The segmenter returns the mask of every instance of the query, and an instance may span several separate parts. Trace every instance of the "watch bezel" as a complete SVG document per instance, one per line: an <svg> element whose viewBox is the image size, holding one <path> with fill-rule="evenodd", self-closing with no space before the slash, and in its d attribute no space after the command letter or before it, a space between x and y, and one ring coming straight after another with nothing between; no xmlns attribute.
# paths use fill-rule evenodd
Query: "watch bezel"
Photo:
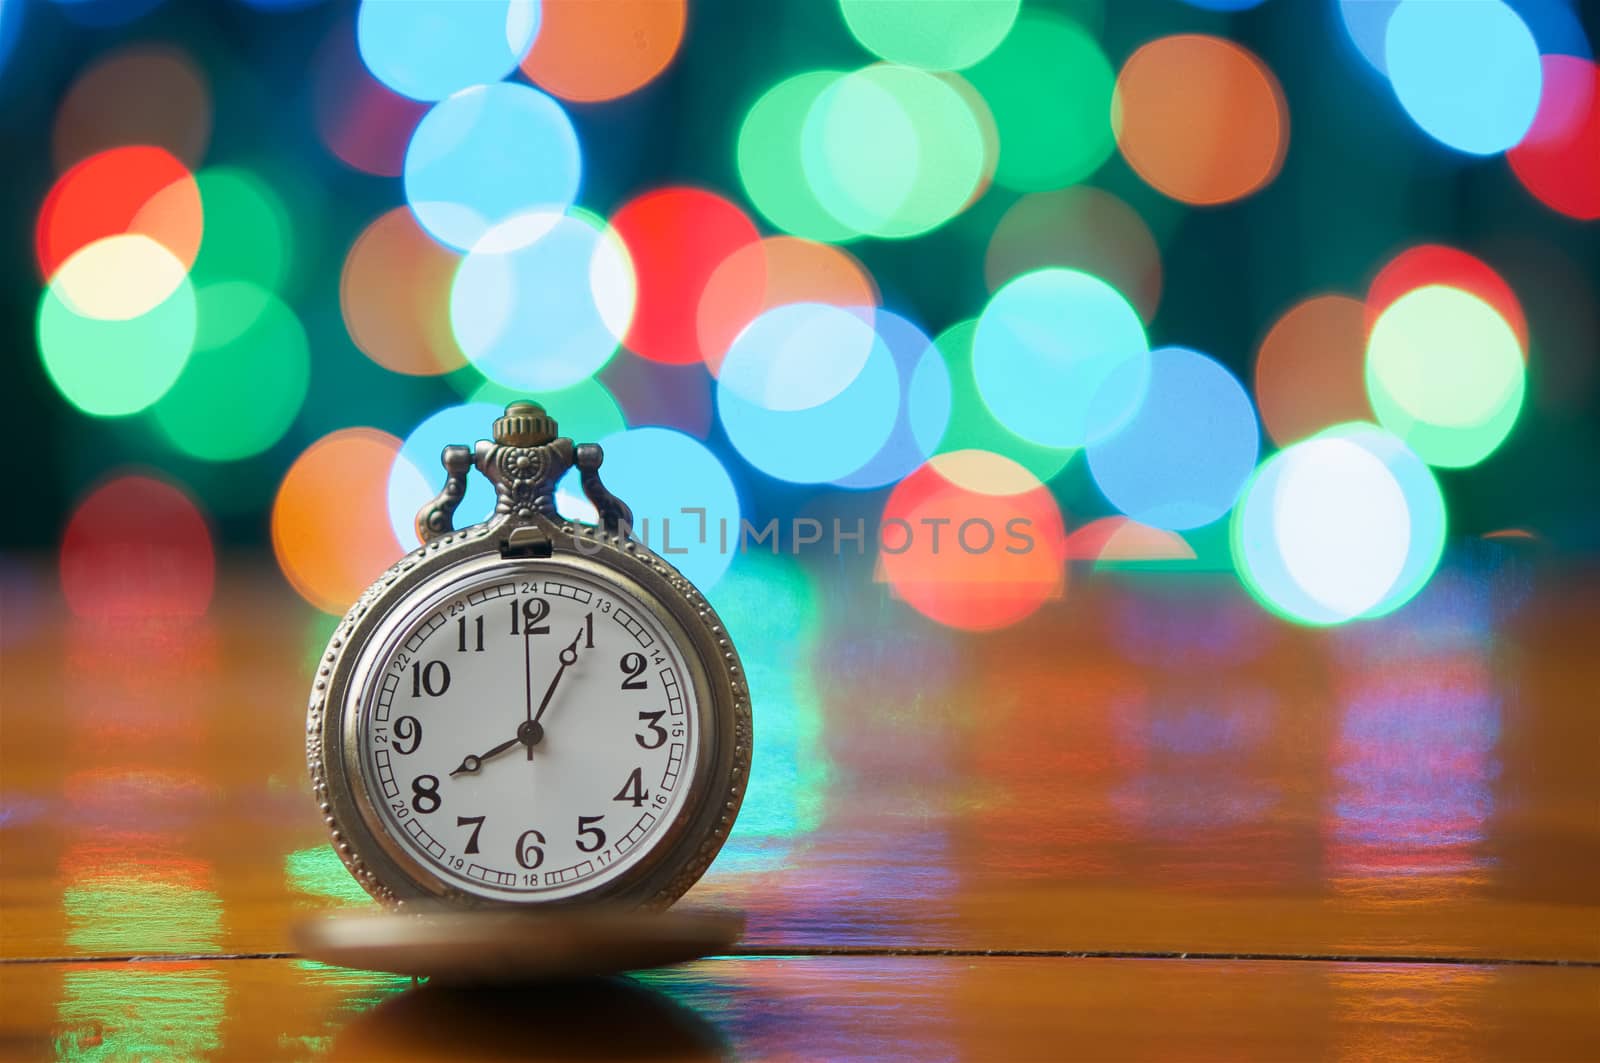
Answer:
<svg viewBox="0 0 1600 1063"><path fill-rule="evenodd" d="M748 690L735 648L714 609L684 576L639 541L573 521L550 526L548 554L532 557L503 557L502 520L498 519L446 534L409 554L370 586L341 622L320 662L308 710L307 753L313 788L333 844L347 868L374 898L394 908L419 903L471 908L547 909L600 902L655 908L669 906L699 879L724 844L741 804L749 772L751 724ZM359 739L363 671L392 629L412 615L407 606L416 592L464 575L503 569L508 572L572 570L617 587L638 599L675 640L696 691L700 732L696 774L677 814L638 864L589 890L563 898L495 898L470 892L414 857L384 827L365 784Z"/></svg>

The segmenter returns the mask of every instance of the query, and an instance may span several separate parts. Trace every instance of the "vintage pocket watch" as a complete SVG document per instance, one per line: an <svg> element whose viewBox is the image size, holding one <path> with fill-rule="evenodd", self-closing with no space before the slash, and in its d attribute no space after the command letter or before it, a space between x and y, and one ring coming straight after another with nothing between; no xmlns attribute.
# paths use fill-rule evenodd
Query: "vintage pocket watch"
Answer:
<svg viewBox="0 0 1600 1063"><path fill-rule="evenodd" d="M421 545L369 587L342 620L319 663L308 710L307 751L313 788L333 844L348 869L376 899L396 907L428 902L467 907L543 906L605 900L628 906L663 908L683 894L706 870L732 828L747 783L752 736L748 689L734 645L711 605L677 570L630 535L631 511L600 482L601 448L558 436L556 423L536 404L518 402L493 424L493 440L444 448L445 487L416 517ZM473 466L497 488L497 509L487 521L456 531L451 520ZM597 526L562 518L555 505L556 485L573 466L600 517Z"/></svg>

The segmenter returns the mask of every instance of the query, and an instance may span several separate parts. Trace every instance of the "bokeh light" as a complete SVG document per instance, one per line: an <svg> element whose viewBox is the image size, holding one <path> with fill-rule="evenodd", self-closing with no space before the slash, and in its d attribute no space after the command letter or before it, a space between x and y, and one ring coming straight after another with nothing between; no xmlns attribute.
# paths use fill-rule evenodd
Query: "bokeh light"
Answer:
<svg viewBox="0 0 1600 1063"><path fill-rule="evenodd" d="M1073 269L1101 277L1128 297L1147 324L1154 316L1161 295L1162 271L1159 249L1147 225L1130 206L1113 194L1094 187L1080 186L1024 196L1011 206L1001 218L990 239L984 263L986 283L992 293L1016 276L1051 265Z"/></svg>
<svg viewBox="0 0 1600 1063"><path fill-rule="evenodd" d="M202 239L203 211L199 187L188 167L160 147L130 146L110 149L77 163L57 180L41 206L35 232L36 256L42 275L49 280L68 257L100 238L128 233L139 233L160 244L183 263L185 270L194 263Z"/></svg>
<svg viewBox="0 0 1600 1063"><path fill-rule="evenodd" d="M1338 11L1347 34L1359 54L1381 74L1387 75L1384 51L1386 30L1389 19L1402 0L1336 0Z"/></svg>
<svg viewBox="0 0 1600 1063"><path fill-rule="evenodd" d="M952 400L949 372L941 356L921 328L899 314L880 309L870 316L875 332L895 362L899 388L899 408L892 431L880 450L858 469L834 481L840 486L860 489L881 487L901 479L926 462L942 439L949 422Z"/></svg>
<svg viewBox="0 0 1600 1063"><path fill-rule="evenodd" d="M535 211L560 211L573 204L578 192L582 167L578 139L568 116L554 99L525 85L501 83L465 89L435 105L417 126L407 148L404 166L405 195L423 228L441 242L462 251L471 250L489 230L517 216Z"/></svg>
<svg viewBox="0 0 1600 1063"><path fill-rule="evenodd" d="M63 534L60 550L61 588L71 612L88 619L125 621L137 618L186 619L203 615L209 606L215 583L215 554L210 529L198 506L184 490L171 483L145 474L119 474L94 490L77 504Z"/></svg>
<svg viewBox="0 0 1600 1063"><path fill-rule="evenodd" d="M1227 513L1254 469L1259 451L1259 427L1251 400L1233 374L1209 357L1182 347L1164 347L1151 352L1148 388L1135 414L1114 433L1089 445L1086 454L1089 470L1105 498L1133 520L1159 528L1178 531L1212 523Z"/></svg>
<svg viewBox="0 0 1600 1063"><path fill-rule="evenodd" d="M442 247L420 229L409 209L397 206L373 220L356 239L344 261L340 282L340 305L345 327L354 345L375 362L395 372L420 376L439 375L459 368L467 362L452 332L450 313L452 284L461 257Z"/></svg>
<svg viewBox="0 0 1600 1063"><path fill-rule="evenodd" d="M646 427L626 430L598 440L604 451L602 475L607 487L631 507L634 517L633 533L703 590L716 586L738 550L742 515L738 494L731 477L715 454L697 439L666 428ZM583 498L576 469L563 480L562 493L569 498ZM596 516L591 509L578 518L593 521ZM671 476L661 476L661 469L671 469ZM686 509L705 509L704 515Z"/></svg>
<svg viewBox="0 0 1600 1063"><path fill-rule="evenodd" d="M1150 526L1122 516L1111 516L1096 519L1070 533L1065 543L1068 560L1092 562L1096 568L1142 565L1195 560L1197 556L1194 550L1179 533Z"/></svg>
<svg viewBox="0 0 1600 1063"><path fill-rule="evenodd" d="M1149 347L1139 316L1118 291L1098 278L1079 271L1051 268L1022 275L996 292L982 312L973 342L973 368L980 394L998 422L1025 439L1054 448L1079 447L1110 435L1136 412L1149 377Z"/></svg>
<svg viewBox="0 0 1600 1063"><path fill-rule="evenodd" d="M532 48L521 61L522 70L531 81L556 97L577 102L597 102L618 98L639 89L661 74L678 52L687 19L687 0L543 0L541 27Z"/></svg>
<svg viewBox="0 0 1600 1063"><path fill-rule="evenodd" d="M854 256L836 246L788 236L776 236L741 246L718 264L707 279L701 296L695 325L699 348L711 373L717 373L729 346L741 331L762 312L787 303L813 302L845 307L873 308L879 303L879 292L873 279Z"/></svg>
<svg viewBox="0 0 1600 1063"><path fill-rule="evenodd" d="M567 213L535 213L518 216L490 230L460 264L451 290L450 313L453 332L462 352L485 377L508 387L536 391L564 388L594 374L611 358L632 320L636 301L634 273L626 247L614 231L591 213L575 208Z"/></svg>
<svg viewBox="0 0 1600 1063"><path fill-rule="evenodd" d="M627 348L642 358L673 364L689 364L704 360L697 331L698 313L709 278L729 256L760 239L755 226L739 208L715 193L688 187L659 188L626 203L612 216L612 230L625 246L636 277L637 304L623 340Z"/></svg>
<svg viewBox="0 0 1600 1063"><path fill-rule="evenodd" d="M192 169L201 162L210 140L214 118L209 83L192 58L179 49L165 45L137 44L112 51L88 66L70 86L57 108L51 141L51 158L60 172L103 151L131 144L163 149ZM7 11L24 6L16 0L7 0Z"/></svg>
<svg viewBox="0 0 1600 1063"><path fill-rule="evenodd" d="M973 343L978 327L977 319L970 319L951 326L934 339L934 348L944 363L951 390L951 403L947 427L936 448L936 453L950 453L966 450L989 451L1018 463L1040 481L1048 481L1058 473L1079 450L1075 447L1056 448L1041 446L1024 439L1002 425L989 410L978 388L973 362Z"/></svg>
<svg viewBox="0 0 1600 1063"><path fill-rule="evenodd" d="M1387 592L1377 602L1362 613L1362 618L1371 619L1394 611L1416 596L1434 575L1444 551L1447 529L1447 513L1443 496L1431 469L1396 436L1370 423L1352 422L1329 427L1317 438L1341 440L1357 444L1384 464L1404 496L1409 520L1409 532L1406 555L1399 574Z"/></svg>
<svg viewBox="0 0 1600 1063"><path fill-rule="evenodd" d="M204 234L191 272L198 282L226 279L247 280L273 291L280 289L287 276L292 255L292 225L289 214L279 195L257 174L239 167L215 167L202 170L196 177L204 219Z"/></svg>
<svg viewBox="0 0 1600 1063"><path fill-rule="evenodd" d="M62 395L82 412L98 416L118 416L139 412L161 397L177 379L193 348L197 326L195 292L182 263L161 245L142 235L123 235L96 241L67 260L41 296L37 325L39 351L50 378Z"/></svg>
<svg viewBox="0 0 1600 1063"><path fill-rule="evenodd" d="M1117 144L1128 164L1151 186L1171 198L1195 205L1213 205L1234 201L1261 189L1277 175L1287 150L1290 118L1277 78L1255 54L1235 43L1210 35L1185 34L1160 38L1145 44L1129 57L1117 77L1113 110Z"/></svg>
<svg viewBox="0 0 1600 1063"><path fill-rule="evenodd" d="M1542 60L1543 90L1535 117L1523 140L1507 153L1510 166L1525 188L1548 207L1573 218L1592 221L1600 217L1600 64L1568 55L1546 55Z"/></svg>
<svg viewBox="0 0 1600 1063"><path fill-rule="evenodd" d="M154 404L151 415L166 437L182 453L208 461L232 461L262 452L282 437L296 417L305 398L310 372L310 356L306 333L294 311L271 292L249 281L220 281L199 288L196 295L198 325L194 350L173 387Z"/></svg>
<svg viewBox="0 0 1600 1063"><path fill-rule="evenodd" d="M782 305L757 317L738 337L723 363L716 390L718 411L729 439L747 461L773 477L799 483L836 481L862 468L885 445L895 427L902 404L896 359L868 322L852 311L820 303Z"/></svg>
<svg viewBox="0 0 1600 1063"><path fill-rule="evenodd" d="M393 177L402 175L406 148L416 126L429 109L427 104L391 91L372 76L358 53L353 17L336 20L312 60L312 92L315 126L323 144L338 160L359 171L380 176Z"/></svg>
<svg viewBox="0 0 1600 1063"><path fill-rule="evenodd" d="M709 437L714 417L713 381L706 367L700 364L674 365L641 358L623 349L602 371L598 378L615 397L622 409L628 425L634 427L651 426L672 428L700 439Z"/></svg>
<svg viewBox="0 0 1600 1063"><path fill-rule="evenodd" d="M805 177L822 209L848 231L885 238L907 238L938 227L970 203L986 170L984 133L966 98L943 78L913 68L884 64L849 73L829 84L813 101L801 129L801 154Z"/></svg>
<svg viewBox="0 0 1600 1063"><path fill-rule="evenodd" d="M421 507L436 496L444 486L446 475L440 459L445 445L474 446L479 439L487 438L492 422L503 413L506 403L477 400L440 409L425 419L408 434L386 471L388 524L401 548L413 549L420 544L415 529L415 516ZM467 477L466 489L452 519L456 527L463 527L484 521L494 513L497 492L486 478L473 473ZM552 411L564 420L564 412L556 408ZM568 426L561 422L561 429L566 434Z"/></svg>
<svg viewBox="0 0 1600 1063"><path fill-rule="evenodd" d="M1346 622L1381 604L1400 578L1410 551L1411 521L1405 492L1384 462L1353 440L1320 436L1288 446L1263 464L1246 488L1233 517L1232 542L1235 566L1246 587L1265 607L1295 622L1322 625Z"/></svg>
<svg viewBox="0 0 1600 1063"><path fill-rule="evenodd" d="M815 101L843 75L839 71L819 70L794 75L769 89L753 103L743 119L738 136L736 158L740 181L749 200L773 226L795 235L828 242L841 242L861 235L838 221L823 207L806 179L801 133Z"/></svg>
<svg viewBox="0 0 1600 1063"><path fill-rule="evenodd" d="M1410 248L1397 255L1380 270L1369 286L1366 303L1366 328L1369 333L1381 314L1398 299L1416 289L1431 285L1442 285L1468 292L1493 307L1511 328L1525 357L1528 345L1527 321L1517 296L1501 275L1481 259L1458 249L1436 244L1425 244Z"/></svg>
<svg viewBox="0 0 1600 1063"><path fill-rule="evenodd" d="M1020 191L1035 191L1059 187L1088 177L1110 156L1113 146L1111 115L1113 71L1101 47L1080 25L1049 12L1030 10L1018 17L1008 37L985 59L965 74L990 107L1002 147L993 178L998 185Z"/></svg>
<svg viewBox="0 0 1600 1063"><path fill-rule="evenodd" d="M357 41L360 55L374 76L394 91L417 100L439 101L467 88L499 81L517 67L539 31L540 7L538 0L474 0L470 4L455 0L361 0L357 18Z"/></svg>
<svg viewBox="0 0 1600 1063"><path fill-rule="evenodd" d="M0 0L0 75L3 75L6 66L21 32L24 4L18 0Z"/></svg>
<svg viewBox="0 0 1600 1063"><path fill-rule="evenodd" d="M400 447L399 439L375 429L359 427L339 430L316 441L300 455L286 473L273 504L271 522L272 545L280 568L291 586L311 604L329 614L342 615L372 581L403 553L390 527L386 497L389 473Z"/></svg>
<svg viewBox="0 0 1600 1063"><path fill-rule="evenodd" d="M1026 469L1000 456L981 451L960 451L938 455L894 487L885 504L880 534L878 578L918 613L944 626L966 631L991 631L1011 626L1037 611L1048 600L1061 597L1066 590L1065 535L1055 498Z"/></svg>
<svg viewBox="0 0 1600 1063"><path fill-rule="evenodd" d="M1384 42L1385 70L1403 108L1424 132L1449 148L1480 156L1505 151L1519 142L1530 127L1540 102L1542 76L1538 47L1526 24L1514 10L1498 0L1444 4L1428 0L1403 0L1386 22Z"/></svg>
<svg viewBox="0 0 1600 1063"><path fill-rule="evenodd" d="M1432 466L1465 467L1481 461L1505 439L1520 412L1525 388L1525 368L1517 338L1500 314L1481 298L1455 288L1430 285L1403 295L1379 316L1369 338L1366 379L1369 397L1379 422Z"/></svg>
<svg viewBox="0 0 1600 1063"><path fill-rule="evenodd" d="M840 8L849 30L863 48L890 62L931 70L954 70L968 67L990 54L1006 38L1016 20L1022 0L904 0L898 3L885 3L880 0L840 0Z"/></svg>
<svg viewBox="0 0 1600 1063"><path fill-rule="evenodd" d="M1367 304L1345 295L1321 294L1299 301L1276 320L1261 342L1254 368L1254 391L1263 425L1271 439L1281 446L1303 439L1336 423L1373 419L1365 382L1365 358L1367 331Z"/></svg>

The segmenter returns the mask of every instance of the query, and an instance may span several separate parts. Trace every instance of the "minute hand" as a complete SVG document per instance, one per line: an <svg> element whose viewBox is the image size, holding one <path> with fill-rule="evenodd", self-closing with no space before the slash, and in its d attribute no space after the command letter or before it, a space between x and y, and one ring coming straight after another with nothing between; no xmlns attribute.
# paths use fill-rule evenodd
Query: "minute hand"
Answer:
<svg viewBox="0 0 1600 1063"><path fill-rule="evenodd" d="M581 629L569 646L560 651L559 657L560 665L549 685L533 718L533 722L538 722L550 703L554 693L566 669L577 662L577 645L585 632Z"/></svg>

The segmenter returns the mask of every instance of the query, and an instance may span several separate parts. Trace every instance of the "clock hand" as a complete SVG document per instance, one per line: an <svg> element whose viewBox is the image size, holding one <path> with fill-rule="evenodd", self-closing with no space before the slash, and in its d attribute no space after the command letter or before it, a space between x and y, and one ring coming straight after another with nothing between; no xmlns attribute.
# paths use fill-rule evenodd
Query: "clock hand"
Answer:
<svg viewBox="0 0 1600 1063"><path fill-rule="evenodd" d="M524 729L519 728L519 735L494 747L482 755L467 755L463 760L460 766L448 773L452 776L464 773L476 773L481 767L483 762L493 758L523 742L520 732Z"/></svg>
<svg viewBox="0 0 1600 1063"><path fill-rule="evenodd" d="M532 701L531 670L530 624L524 623L525 686L526 706L526 719L523 727L530 729L536 726ZM530 762L533 758L533 743L529 742L527 746L527 758Z"/></svg>
<svg viewBox="0 0 1600 1063"><path fill-rule="evenodd" d="M560 652L559 659L560 665L544 695L537 711L532 718L532 722L536 724L550 703L554 693L566 669L577 662L577 644L583 638L584 630L580 629L571 644Z"/></svg>

